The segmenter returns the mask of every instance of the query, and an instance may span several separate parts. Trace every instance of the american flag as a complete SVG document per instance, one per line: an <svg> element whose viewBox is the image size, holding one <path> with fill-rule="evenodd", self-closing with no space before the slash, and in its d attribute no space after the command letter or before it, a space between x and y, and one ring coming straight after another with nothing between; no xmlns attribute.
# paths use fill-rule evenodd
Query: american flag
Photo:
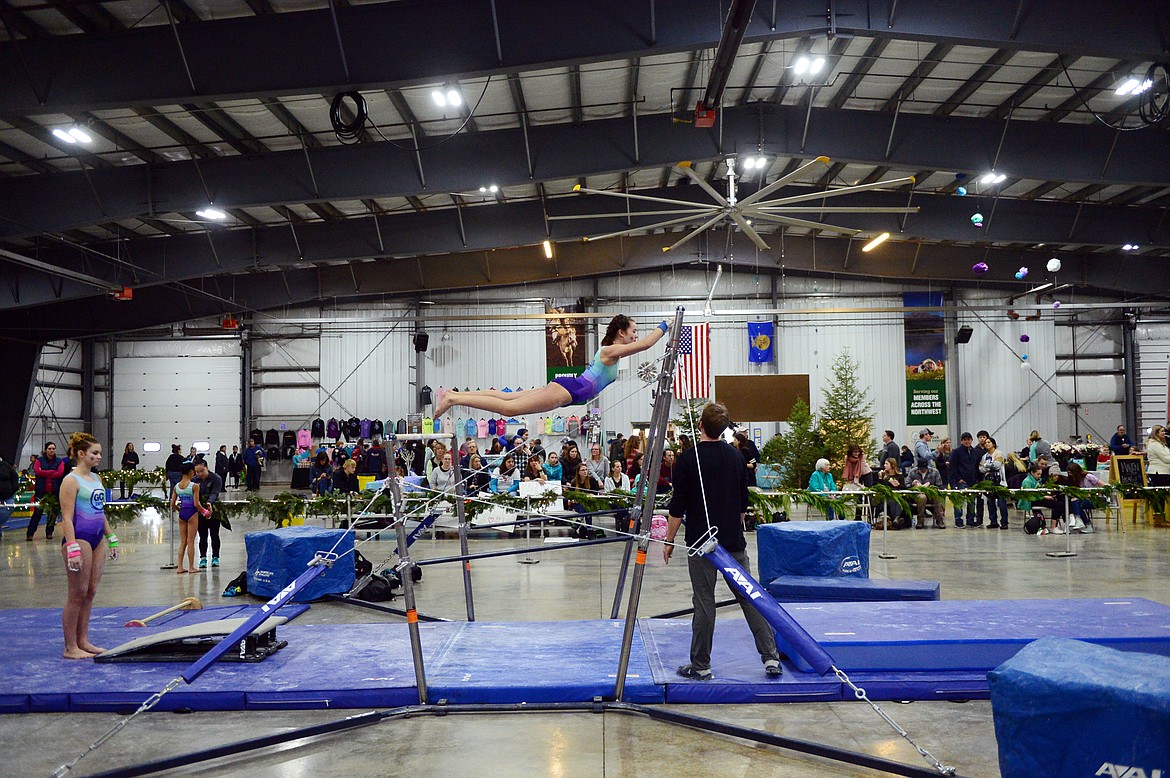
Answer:
<svg viewBox="0 0 1170 778"><path fill-rule="evenodd" d="M679 337L678 358L675 377L675 396L680 399L697 399L710 397L710 323L702 324L683 327Z"/></svg>

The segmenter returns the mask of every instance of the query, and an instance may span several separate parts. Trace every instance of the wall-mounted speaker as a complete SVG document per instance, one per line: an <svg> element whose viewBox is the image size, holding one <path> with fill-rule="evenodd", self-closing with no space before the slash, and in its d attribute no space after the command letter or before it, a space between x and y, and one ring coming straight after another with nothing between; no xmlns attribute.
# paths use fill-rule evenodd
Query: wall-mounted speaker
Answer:
<svg viewBox="0 0 1170 778"><path fill-rule="evenodd" d="M416 332L413 337L413 344L415 352L424 352L427 350L429 343L429 334L424 332Z"/></svg>
<svg viewBox="0 0 1170 778"><path fill-rule="evenodd" d="M956 344L964 344L969 342L973 334L973 328L969 325L962 325L956 333L955 340Z"/></svg>

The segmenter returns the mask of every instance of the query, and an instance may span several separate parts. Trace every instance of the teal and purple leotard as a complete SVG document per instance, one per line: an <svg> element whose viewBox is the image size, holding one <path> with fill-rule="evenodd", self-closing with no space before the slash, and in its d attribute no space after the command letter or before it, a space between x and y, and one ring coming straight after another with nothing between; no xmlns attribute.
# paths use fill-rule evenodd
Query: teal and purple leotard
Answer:
<svg viewBox="0 0 1170 778"><path fill-rule="evenodd" d="M553 382L563 387L569 392L571 399L571 404L578 405L586 403L598 395L605 388L617 380L618 374L618 367L616 362L612 365L605 365L601 360L601 353L600 348L595 355L593 360L583 373L577 376L564 376L555 378Z"/></svg>

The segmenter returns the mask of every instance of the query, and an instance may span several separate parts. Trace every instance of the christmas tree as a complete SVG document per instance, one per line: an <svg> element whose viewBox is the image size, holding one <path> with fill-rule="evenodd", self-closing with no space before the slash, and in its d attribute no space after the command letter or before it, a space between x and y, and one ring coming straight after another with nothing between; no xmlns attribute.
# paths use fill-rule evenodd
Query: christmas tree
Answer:
<svg viewBox="0 0 1170 778"><path fill-rule="evenodd" d="M847 349L836 357L832 365L833 379L824 389L819 414L821 439L835 475L839 478L848 446L855 444L861 446L867 461L873 461L877 453L877 447L872 435L873 419L873 402L870 398L869 388L861 384L858 373L859 366Z"/></svg>
<svg viewBox="0 0 1170 778"><path fill-rule="evenodd" d="M817 422L808 405L803 399L797 399L788 418L789 431L777 435L766 443L761 453L761 461L776 464L782 473L781 484L783 488L806 488L818 458L827 455Z"/></svg>

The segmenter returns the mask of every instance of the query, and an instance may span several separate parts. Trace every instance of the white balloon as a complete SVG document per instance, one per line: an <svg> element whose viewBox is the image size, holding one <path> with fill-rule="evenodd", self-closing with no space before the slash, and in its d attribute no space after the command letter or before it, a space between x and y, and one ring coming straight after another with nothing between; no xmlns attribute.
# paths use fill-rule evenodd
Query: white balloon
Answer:
<svg viewBox="0 0 1170 778"><path fill-rule="evenodd" d="M1026 370L1031 369L1031 365L1029 361L1025 360L1020 362L1020 368Z"/></svg>
<svg viewBox="0 0 1170 778"><path fill-rule="evenodd" d="M1054 257L1049 260L1047 264L1047 270L1050 272L1055 273L1060 271L1062 266L1061 260Z"/></svg>

